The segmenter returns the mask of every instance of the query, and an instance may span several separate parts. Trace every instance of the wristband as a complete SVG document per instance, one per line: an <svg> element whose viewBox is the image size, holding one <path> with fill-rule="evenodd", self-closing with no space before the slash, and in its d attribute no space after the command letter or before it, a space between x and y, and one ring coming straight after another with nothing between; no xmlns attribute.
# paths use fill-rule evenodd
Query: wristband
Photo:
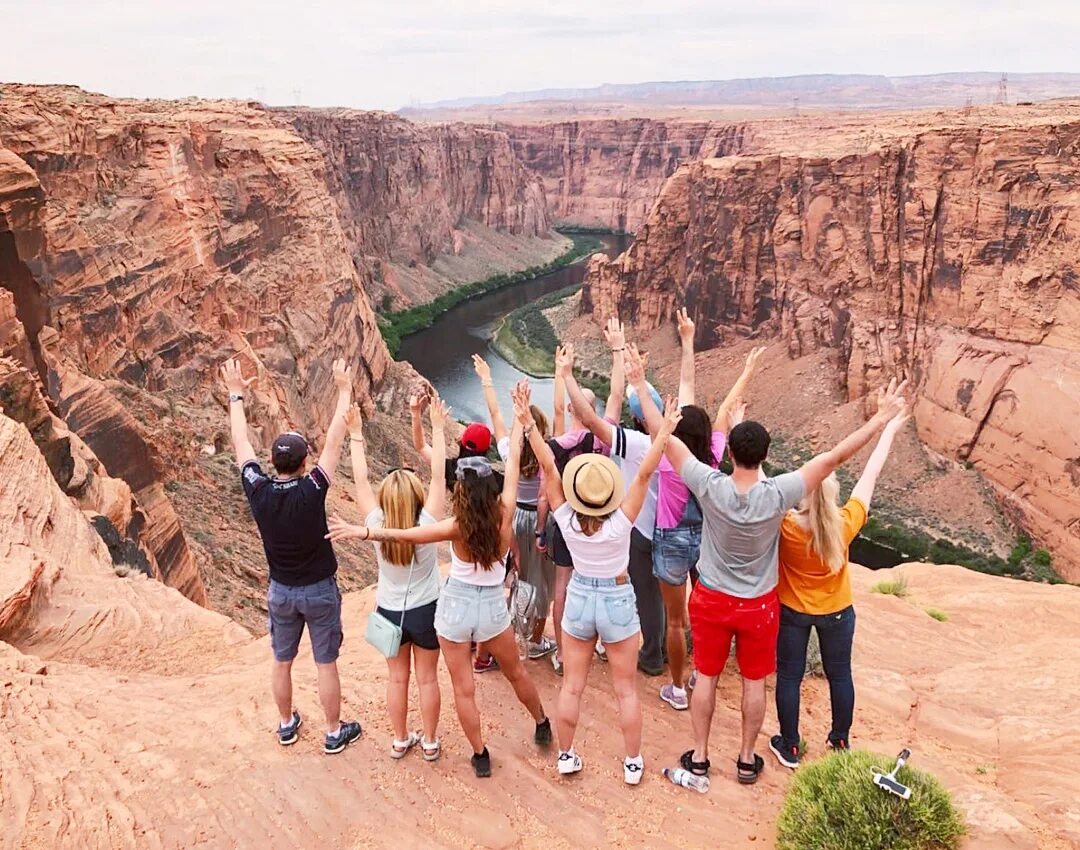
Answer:
<svg viewBox="0 0 1080 850"><path fill-rule="evenodd" d="M242 401L245 397L239 393L235 393L229 392L229 401L230 403L238 401Z"/></svg>

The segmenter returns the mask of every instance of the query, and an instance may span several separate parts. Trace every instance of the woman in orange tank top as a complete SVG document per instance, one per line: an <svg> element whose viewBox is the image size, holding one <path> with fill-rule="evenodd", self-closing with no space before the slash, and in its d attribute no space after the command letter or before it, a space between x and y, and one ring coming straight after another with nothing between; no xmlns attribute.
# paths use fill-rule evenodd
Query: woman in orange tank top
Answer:
<svg viewBox="0 0 1080 850"><path fill-rule="evenodd" d="M794 769L799 765L799 720L801 688L811 627L817 630L824 669L830 687L832 725L827 742L831 749L848 750L855 695L851 671L851 656L855 619L848 567L848 547L865 523L874 487L888 456L897 430L911 417L907 407L887 423L848 502L838 506L839 483L832 474L785 517L780 532L778 593L781 605L780 631L777 646L777 678L775 694L780 733L771 738L770 749L782 765Z"/></svg>

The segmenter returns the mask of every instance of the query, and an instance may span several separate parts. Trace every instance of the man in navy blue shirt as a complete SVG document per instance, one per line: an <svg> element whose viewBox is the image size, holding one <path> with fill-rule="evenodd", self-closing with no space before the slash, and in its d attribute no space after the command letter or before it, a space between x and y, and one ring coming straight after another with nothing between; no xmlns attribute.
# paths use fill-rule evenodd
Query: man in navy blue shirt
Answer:
<svg viewBox="0 0 1080 850"><path fill-rule="evenodd" d="M245 390L255 378L244 379L239 359L226 362L221 373L229 398L232 439L243 487L261 536L269 568L268 609L273 658L272 689L280 718L278 734L281 745L295 744L302 717L293 707L291 669L306 624L318 673L318 689L326 720L325 753L336 754L361 735L360 723L340 721L340 682L336 664L342 640L341 595L336 582L337 563L327 529L325 502L346 434L345 416L351 401L351 372L340 359L333 363L333 378L338 391L337 404L318 463L308 470L309 443L297 432L286 432L275 439L272 446L273 476L268 476L260 466L248 437L243 403Z"/></svg>

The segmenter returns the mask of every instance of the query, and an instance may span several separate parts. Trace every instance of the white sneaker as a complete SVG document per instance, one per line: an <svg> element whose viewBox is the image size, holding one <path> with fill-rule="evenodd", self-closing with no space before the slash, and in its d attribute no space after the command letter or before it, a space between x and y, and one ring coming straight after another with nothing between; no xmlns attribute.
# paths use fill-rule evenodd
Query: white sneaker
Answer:
<svg viewBox="0 0 1080 850"><path fill-rule="evenodd" d="M583 762L579 755L572 748L568 751L560 752L557 763L558 772L562 775L568 775L579 772L583 769Z"/></svg>
<svg viewBox="0 0 1080 850"><path fill-rule="evenodd" d="M633 759L627 757L624 761L624 779L627 785L637 785L641 782L644 772L644 764L643 757L640 755Z"/></svg>

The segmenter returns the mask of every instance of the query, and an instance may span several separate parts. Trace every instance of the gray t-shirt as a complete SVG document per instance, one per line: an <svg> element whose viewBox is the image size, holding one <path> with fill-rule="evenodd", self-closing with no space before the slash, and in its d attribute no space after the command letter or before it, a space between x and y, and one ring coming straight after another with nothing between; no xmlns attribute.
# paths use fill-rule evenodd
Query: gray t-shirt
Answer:
<svg viewBox="0 0 1080 850"><path fill-rule="evenodd" d="M398 566L384 560L380 544L374 543L380 573L376 593L377 606L392 611L411 610L438 599L440 587L440 576L438 568L438 545L433 543L416 545L410 585L410 565ZM364 524L371 527L383 527L385 513L378 507L369 512ZM418 523L421 526L433 524L438 521L426 511L422 509Z"/></svg>
<svg viewBox="0 0 1080 850"><path fill-rule="evenodd" d="M738 493L731 477L691 457L683 465L680 473L688 488L698 499L704 516L701 552L698 568L700 579L708 588L741 598L755 598L772 591L778 583L778 552L779 530L785 513L798 504L805 494L805 486L800 473L789 473L758 482L745 494Z"/></svg>

